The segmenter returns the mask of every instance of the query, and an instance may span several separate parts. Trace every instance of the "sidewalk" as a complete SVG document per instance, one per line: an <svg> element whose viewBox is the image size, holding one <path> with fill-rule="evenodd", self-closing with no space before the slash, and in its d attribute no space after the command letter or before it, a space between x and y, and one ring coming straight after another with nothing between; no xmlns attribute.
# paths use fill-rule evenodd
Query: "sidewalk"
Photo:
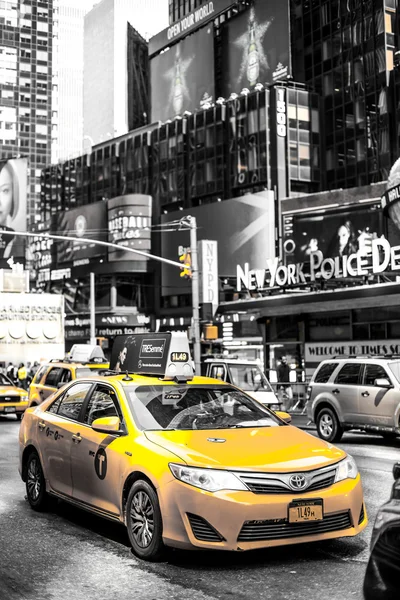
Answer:
<svg viewBox="0 0 400 600"><path fill-rule="evenodd" d="M307 430L316 430L316 427L314 423L309 423L309 419L306 414L301 414L301 412L290 412L289 414L291 415L292 419L291 425Z"/></svg>

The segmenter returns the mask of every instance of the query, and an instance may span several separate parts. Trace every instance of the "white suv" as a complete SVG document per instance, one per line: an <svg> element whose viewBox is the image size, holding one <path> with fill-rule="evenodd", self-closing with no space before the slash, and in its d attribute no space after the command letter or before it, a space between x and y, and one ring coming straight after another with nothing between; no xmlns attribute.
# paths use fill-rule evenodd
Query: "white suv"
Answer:
<svg viewBox="0 0 400 600"><path fill-rule="evenodd" d="M395 437L400 434L400 358L373 358L357 357L326 360L319 365L312 378L307 390L307 413L309 418L316 423L318 434L325 441L336 442L340 440L344 431L355 429L378 433L386 437Z"/></svg>

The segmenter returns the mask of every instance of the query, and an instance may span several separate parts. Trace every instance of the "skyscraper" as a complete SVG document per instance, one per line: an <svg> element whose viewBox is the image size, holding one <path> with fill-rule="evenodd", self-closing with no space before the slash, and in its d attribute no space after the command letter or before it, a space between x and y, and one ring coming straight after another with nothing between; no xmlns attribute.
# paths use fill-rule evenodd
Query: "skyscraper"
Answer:
<svg viewBox="0 0 400 600"><path fill-rule="evenodd" d="M28 217L32 221L39 215L40 179L41 169L50 162L51 146L51 130L52 58L53 30L52 20L53 0L42 1L38 0L6 0L0 4L0 160L25 155L28 159L29 184L28 189Z"/></svg>
<svg viewBox="0 0 400 600"><path fill-rule="evenodd" d="M151 17L149 2L141 3L128 0L102 0L85 16L84 27L84 134L93 145L127 132L131 126L138 127L147 122L148 110L144 98L148 96L147 85L147 60L146 41L138 32L139 26L142 30ZM135 102L141 109L140 115L133 109L129 107L129 102ZM141 93L140 102L136 97ZM132 117L136 112L136 117L132 122ZM135 86L135 95L131 94ZM135 84L131 83L134 78Z"/></svg>
<svg viewBox="0 0 400 600"><path fill-rule="evenodd" d="M83 50L84 28L84 16L93 6L94 0L53 0L53 74L52 115L52 163L80 154L83 148Z"/></svg>

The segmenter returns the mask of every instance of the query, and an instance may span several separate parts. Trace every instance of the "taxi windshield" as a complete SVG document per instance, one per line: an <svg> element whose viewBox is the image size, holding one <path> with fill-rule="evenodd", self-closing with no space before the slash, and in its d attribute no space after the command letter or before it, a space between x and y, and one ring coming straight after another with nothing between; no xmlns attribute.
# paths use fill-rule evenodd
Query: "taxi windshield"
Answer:
<svg viewBox="0 0 400 600"><path fill-rule="evenodd" d="M11 386L15 385L8 379L8 377L3 374L0 373L0 385L5 386Z"/></svg>
<svg viewBox="0 0 400 600"><path fill-rule="evenodd" d="M252 427L274 427L284 425L272 412L238 390L227 386L209 386L179 385L175 386L159 385L142 385L135 388L124 386L126 394L136 421L139 427L144 430L207 430Z"/></svg>
<svg viewBox="0 0 400 600"><path fill-rule="evenodd" d="M108 367L104 366L103 367L95 366L86 366L84 367L78 367L76 370L76 378L89 376L94 375L101 375L103 370L108 370Z"/></svg>
<svg viewBox="0 0 400 600"><path fill-rule="evenodd" d="M229 367L231 378L231 382L245 391L265 391L272 392L272 389L266 377L258 365L234 364L236 365L230 364Z"/></svg>

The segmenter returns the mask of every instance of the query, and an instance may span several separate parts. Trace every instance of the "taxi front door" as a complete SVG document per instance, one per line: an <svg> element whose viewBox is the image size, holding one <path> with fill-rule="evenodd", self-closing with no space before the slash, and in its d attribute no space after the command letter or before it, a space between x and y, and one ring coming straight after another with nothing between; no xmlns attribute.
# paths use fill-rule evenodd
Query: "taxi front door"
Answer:
<svg viewBox="0 0 400 600"><path fill-rule="evenodd" d="M45 475L52 489L57 493L71 497L72 493L71 448L73 444L73 439L78 424L78 420L85 396L92 384L76 384L72 386L51 405L48 410L40 413L37 422L37 437L43 463Z"/></svg>
<svg viewBox="0 0 400 600"><path fill-rule="evenodd" d="M73 498L84 503L100 509L114 516L120 516L121 492L121 483L120 478L121 464L124 454L119 452L120 440L117 436L94 431L91 426L92 422L98 418L121 415L115 391L112 387L105 384L98 384L91 395L85 410L83 420L79 428L79 441L72 445L71 454L71 460L73 491Z"/></svg>

